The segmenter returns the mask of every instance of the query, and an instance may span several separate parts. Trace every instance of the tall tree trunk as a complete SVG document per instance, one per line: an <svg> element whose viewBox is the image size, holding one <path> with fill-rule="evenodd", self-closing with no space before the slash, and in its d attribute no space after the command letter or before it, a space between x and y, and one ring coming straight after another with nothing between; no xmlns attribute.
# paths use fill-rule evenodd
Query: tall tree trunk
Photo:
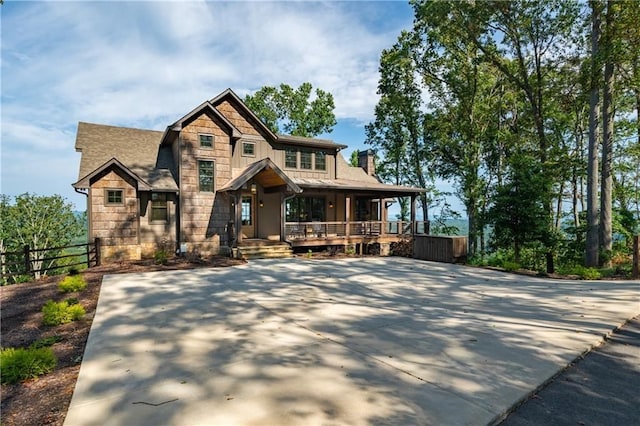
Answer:
<svg viewBox="0 0 640 426"><path fill-rule="evenodd" d="M589 122L589 134L587 168L587 225L585 266L590 267L597 267L599 262L598 255L599 244L598 189L598 168L599 123L600 117L599 88L600 75L599 46L601 19L601 10L598 1L591 1L592 16L591 49L591 83Z"/></svg>
<svg viewBox="0 0 640 426"><path fill-rule="evenodd" d="M610 0L607 3L607 10L605 18L606 22L605 32L606 36L606 60L604 68L603 116L603 138L602 151L600 205L600 247L602 252L609 253L612 249L612 189L613 185L612 168L612 158L614 131L614 114L613 95L615 78L612 47L613 11L613 2ZM605 262L601 262L603 266L610 266L610 260L607 255Z"/></svg>

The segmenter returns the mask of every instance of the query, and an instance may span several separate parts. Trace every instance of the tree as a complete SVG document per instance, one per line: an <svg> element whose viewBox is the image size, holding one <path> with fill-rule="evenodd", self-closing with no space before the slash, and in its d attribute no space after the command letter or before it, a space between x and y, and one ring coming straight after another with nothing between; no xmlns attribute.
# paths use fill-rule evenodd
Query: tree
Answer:
<svg viewBox="0 0 640 426"><path fill-rule="evenodd" d="M413 55L413 50L416 40L411 33L403 32L394 47L382 51L379 70L380 74L378 93L381 97L375 108L375 121L366 126L367 142L384 153L381 177L397 185L408 184L427 189L433 181L433 174L430 170L430 153L425 146L426 127L425 114L421 111L423 104L420 85L417 79L416 66ZM418 198L425 220L427 219L430 199L428 193L421 193ZM399 198L402 220L405 220L409 207L406 199Z"/></svg>
<svg viewBox="0 0 640 426"><path fill-rule="evenodd" d="M494 240L501 245L512 244L514 251L514 261L520 263L521 248L531 241L542 240L547 231L547 221L544 201L541 197L542 191L547 183L541 167L531 158L525 154L516 154L511 160L510 174L504 184L497 187L492 206L489 212L490 221L493 225Z"/></svg>
<svg viewBox="0 0 640 426"><path fill-rule="evenodd" d="M1 219L2 238L0 242L0 247L10 252L19 251L25 246L29 246L32 251L45 248L54 248L69 245L72 240L83 233L82 222L73 214L72 205L59 195L47 196L39 196L32 194L26 193L15 197L13 205L8 196L2 195L0 199L2 211ZM35 271L35 278L39 279L42 275L46 275L46 271L41 273L40 269L52 266L55 261L44 259L56 256L61 250L31 252L31 269Z"/></svg>
<svg viewBox="0 0 640 426"><path fill-rule="evenodd" d="M591 8L591 42L590 75L589 132L587 167L587 225L585 266L590 267L596 267L599 262L598 252L599 248L599 227L598 204L598 183L599 179L598 168L599 127L600 113L599 90L600 65L599 54L601 15L600 3L596 0L590 2Z"/></svg>
<svg viewBox="0 0 640 426"><path fill-rule="evenodd" d="M244 100L245 104L275 133L284 133L296 136L313 137L323 133L330 133L336 124L336 119L333 111L335 107L332 94L317 88L312 99L312 83L305 82L295 89L288 85L283 83L279 87L265 86L252 95L247 95Z"/></svg>

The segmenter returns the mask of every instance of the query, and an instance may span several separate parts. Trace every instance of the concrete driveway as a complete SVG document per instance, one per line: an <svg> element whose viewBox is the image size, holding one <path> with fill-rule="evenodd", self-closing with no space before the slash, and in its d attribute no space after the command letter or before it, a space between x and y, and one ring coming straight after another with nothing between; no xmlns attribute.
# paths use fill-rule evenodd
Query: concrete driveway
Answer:
<svg viewBox="0 0 640 426"><path fill-rule="evenodd" d="M640 282L556 281L505 274L475 268L394 258L364 258L332 260L260 260L238 267L109 276L105 278L66 425L244 425L487 424L499 416L622 323L640 312Z"/></svg>

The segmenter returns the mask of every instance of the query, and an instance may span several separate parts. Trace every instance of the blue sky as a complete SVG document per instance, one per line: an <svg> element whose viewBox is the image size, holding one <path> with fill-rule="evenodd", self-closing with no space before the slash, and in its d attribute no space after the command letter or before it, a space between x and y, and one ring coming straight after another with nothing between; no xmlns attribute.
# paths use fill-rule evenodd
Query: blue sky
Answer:
<svg viewBox="0 0 640 426"><path fill-rule="evenodd" d="M142 1L118 2L27 2L7 0L0 8L1 20L2 97L1 102L1 189L4 194L14 195L29 191L44 195L58 193L84 210L84 197L75 193L70 185L76 181L80 156L74 149L77 121L161 130L197 105L230 87L241 97L264 86L285 83L295 86L307 81L334 94L338 124L329 137L350 147L343 152L347 157L353 150L364 148L364 125L373 119L380 52L395 42L401 30L411 28L413 12L406 1L294 2L164 2Z"/></svg>

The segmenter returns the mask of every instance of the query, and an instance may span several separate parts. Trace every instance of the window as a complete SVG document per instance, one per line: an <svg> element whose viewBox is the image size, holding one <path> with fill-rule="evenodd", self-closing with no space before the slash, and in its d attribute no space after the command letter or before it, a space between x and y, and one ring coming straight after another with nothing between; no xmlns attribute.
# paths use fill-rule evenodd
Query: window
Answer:
<svg viewBox="0 0 640 426"><path fill-rule="evenodd" d="M119 205L123 204L123 190L119 189L108 189L107 188L105 197L106 199L106 204L113 205Z"/></svg>
<svg viewBox="0 0 640 426"><path fill-rule="evenodd" d="M167 202L168 198L166 193L151 193L151 216L150 218L151 222L168 222L168 213Z"/></svg>
<svg viewBox="0 0 640 426"><path fill-rule="evenodd" d="M292 222L326 221L325 208L325 199L321 197L298 197L287 201L286 208L286 221Z"/></svg>
<svg viewBox="0 0 640 426"><path fill-rule="evenodd" d="M255 143L249 142L243 142L242 145L242 154L243 156L247 156L254 157L255 155Z"/></svg>
<svg viewBox="0 0 640 426"><path fill-rule="evenodd" d="M213 135L204 134L200 134L199 136L200 144L201 147L205 147L209 148L213 147Z"/></svg>
<svg viewBox="0 0 640 426"><path fill-rule="evenodd" d="M198 161L199 185L199 190L202 192L214 192L214 161Z"/></svg>
<svg viewBox="0 0 640 426"><path fill-rule="evenodd" d="M310 170L312 169L312 152L310 151L301 151L300 154L300 167L301 169Z"/></svg>
<svg viewBox="0 0 640 426"><path fill-rule="evenodd" d="M243 196L242 199L241 211L241 215L242 225L252 226L252 204L253 196Z"/></svg>
<svg viewBox="0 0 640 426"><path fill-rule="evenodd" d="M290 168L296 168L298 167L297 160L297 150L293 149L286 149L285 152L285 167Z"/></svg>
<svg viewBox="0 0 640 426"><path fill-rule="evenodd" d="M315 170L326 170L326 153L322 151L317 151L315 154Z"/></svg>

